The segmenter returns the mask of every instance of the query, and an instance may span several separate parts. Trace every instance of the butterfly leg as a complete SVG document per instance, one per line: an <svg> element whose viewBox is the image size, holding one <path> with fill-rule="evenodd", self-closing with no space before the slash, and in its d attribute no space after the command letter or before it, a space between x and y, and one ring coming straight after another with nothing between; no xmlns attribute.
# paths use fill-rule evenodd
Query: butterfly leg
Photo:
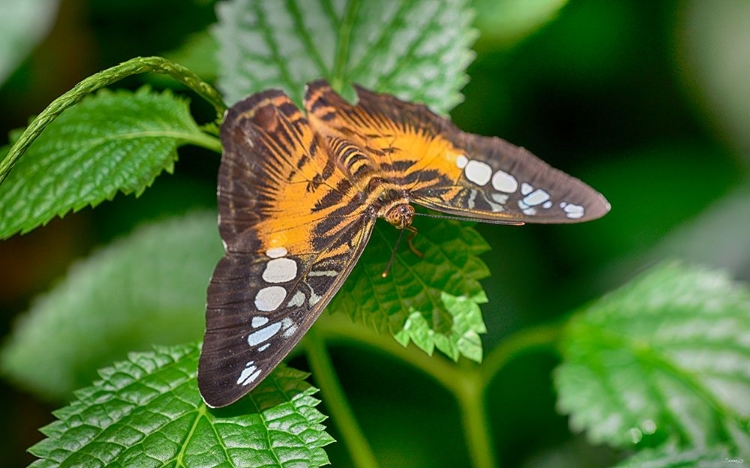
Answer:
<svg viewBox="0 0 750 468"><path fill-rule="evenodd" d="M420 258L424 258L424 256L419 250L415 248L413 244L413 240L419 232L415 227L410 225L404 228L411 233L407 239L408 244L410 249L414 254Z"/></svg>

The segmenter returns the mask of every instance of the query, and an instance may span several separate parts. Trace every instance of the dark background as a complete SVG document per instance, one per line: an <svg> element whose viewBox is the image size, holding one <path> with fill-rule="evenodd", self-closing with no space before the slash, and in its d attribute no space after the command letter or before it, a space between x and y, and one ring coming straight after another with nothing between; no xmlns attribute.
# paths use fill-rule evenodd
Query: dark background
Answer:
<svg viewBox="0 0 750 468"><path fill-rule="evenodd" d="M657 260L676 257L724 268L739 280L750 278L747 228L750 215L746 180L750 127L750 39L750 8L742 1L571 0L546 24L521 42L503 35L503 24L492 17L492 0L479 1L481 36L475 46L477 57L468 70L471 80L464 90L466 100L451 113L456 125L470 132L499 136L531 150L547 162L586 181L608 197L613 211L600 221L578 226L477 227L494 249L483 257L494 275L484 282L490 301L483 309L489 332L482 339L487 350L518 329L563 318L578 307L621 284ZM10 130L22 126L50 102L89 74L136 56L161 55L182 45L186 36L214 22L213 1L63 0L51 32L0 88L0 145ZM73 261L146 220L215 205L216 154L184 147L174 175L163 175L140 199L122 196L93 210L88 208L26 235L0 242L0 335L8 335L16 316L27 309L34 295L49 289ZM467 457L457 411L449 394L396 361L355 348L333 348L334 361L358 418L384 466L463 466ZM497 378L489 392L498 455L504 466L605 466L621 455L587 445L583 436L570 434L565 417L556 414L551 372L558 362L556 356L540 352L516 358ZM37 429L53 420L51 411L65 402L42 402L0 381L0 465L17 466L33 460L23 451L42 437ZM348 465L343 444L327 447L335 467ZM144 81L133 78L121 84L135 89Z"/></svg>

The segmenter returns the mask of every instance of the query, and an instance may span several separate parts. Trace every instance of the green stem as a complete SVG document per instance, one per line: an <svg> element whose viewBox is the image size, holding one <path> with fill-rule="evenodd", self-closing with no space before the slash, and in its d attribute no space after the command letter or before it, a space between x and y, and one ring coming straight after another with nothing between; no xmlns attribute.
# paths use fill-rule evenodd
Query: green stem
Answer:
<svg viewBox="0 0 750 468"><path fill-rule="evenodd" d="M460 391L455 394L460 409L462 424L464 429L468 451L474 467L479 468L495 468L499 466L495 456L494 447L491 438L491 426L487 416L487 409L485 405L485 392L486 388L483 384L481 375L477 367L473 370L463 373L460 382Z"/></svg>
<svg viewBox="0 0 750 468"><path fill-rule="evenodd" d="M355 467L362 468L377 468L379 465L356 419L340 384L322 338L313 326L307 333L303 341L310 366L317 383L320 387L332 420L336 425L350 454Z"/></svg>
<svg viewBox="0 0 750 468"><path fill-rule="evenodd" d="M194 91L212 104L220 117L224 112L226 107L220 94L211 86L187 68L160 57L138 57L97 73L81 81L69 91L53 101L47 108L43 110L25 130L0 163L0 184L4 181L12 168L33 142L50 123L65 110L74 105L93 92L131 75L149 72L167 74Z"/></svg>

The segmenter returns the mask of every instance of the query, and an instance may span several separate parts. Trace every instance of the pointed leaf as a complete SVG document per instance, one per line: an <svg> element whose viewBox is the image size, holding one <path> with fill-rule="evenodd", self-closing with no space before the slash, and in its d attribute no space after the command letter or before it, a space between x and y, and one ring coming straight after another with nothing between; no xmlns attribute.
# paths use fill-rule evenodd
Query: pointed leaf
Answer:
<svg viewBox="0 0 750 468"><path fill-rule="evenodd" d="M571 426L577 430L586 430L594 443L605 442L618 447L631 447L636 443L653 446L672 438L683 446L709 447L727 443L740 453L750 453L750 292L721 273L674 264L660 266L593 304L569 323L562 348L566 360L556 371L556 383L559 390L558 409L571 415Z"/></svg>
<svg viewBox="0 0 750 468"><path fill-rule="evenodd" d="M241 403L241 411L210 411L204 404L197 389L196 376L199 347L194 345L182 345L148 352L131 354L128 359L100 372L102 379L90 387L77 392L77 400L54 414L59 420L41 430L48 438L30 448L30 452L41 459L34 463L33 467L78 466L96 467L101 466L224 466L269 467L320 466L329 463L322 447L333 441L321 424L325 417L314 408L319 402L311 396L316 390L303 381L306 374L281 365Z"/></svg>
<svg viewBox="0 0 750 468"><path fill-rule="evenodd" d="M488 276L488 269L477 256L488 250L488 246L475 230L464 223L419 218L419 233L414 239L414 247L424 255L422 259L407 249L398 254L387 278L381 278L399 233L390 226L377 226L365 253L345 284L328 307L330 311L343 312L379 331L393 333L397 340L404 345L411 341L430 354L436 347L455 360L461 355L480 362L482 355L480 334L486 331L478 304L486 302L486 296L478 280Z"/></svg>
<svg viewBox="0 0 750 468"><path fill-rule="evenodd" d="M470 47L476 36L470 25L474 17L467 0L421 0L405 2L384 2L377 0L322 0L275 2L255 0L231 0L218 5L219 23L213 31L219 43L219 60L222 72L219 84L229 102L235 102L248 94L269 88L282 88L300 105L305 83L324 76L340 91L345 84L357 83L377 91L393 93L404 99L424 102L439 112L446 112L462 100L459 91L467 80L465 69L473 58Z"/></svg>
<svg viewBox="0 0 750 468"><path fill-rule="evenodd" d="M187 101L168 92L156 93L144 88L137 92L103 90L64 112L47 127L16 165L0 187L0 239L21 232L26 232L48 222L55 217L113 198L117 192L140 194L163 171L171 172L177 157L176 147L188 142L205 144L205 140L210 138L201 131L190 115Z"/></svg>
<svg viewBox="0 0 750 468"><path fill-rule="evenodd" d="M36 300L31 309L18 324L0 355L0 362L3 373L22 386L48 398L67 398L72 390L91 382L97 369L125 356L128 351L150 349L153 344L173 344L200 339L204 326L204 312L206 288L211 271L223 252L216 226L216 213L202 212L143 226L126 238L115 242L73 267L68 275L52 291Z"/></svg>

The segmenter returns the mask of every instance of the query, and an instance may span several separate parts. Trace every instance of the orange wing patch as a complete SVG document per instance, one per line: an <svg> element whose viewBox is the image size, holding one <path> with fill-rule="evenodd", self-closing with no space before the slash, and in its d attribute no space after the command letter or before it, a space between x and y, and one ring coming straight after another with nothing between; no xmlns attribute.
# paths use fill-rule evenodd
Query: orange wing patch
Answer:
<svg viewBox="0 0 750 468"><path fill-rule="evenodd" d="M609 205L601 195L579 180L551 167L526 150L496 137L484 137L463 132L445 118L434 114L426 106L402 101L389 95L375 93L356 86L359 101L354 106L346 102L322 80L308 85L306 105L311 124L321 134L337 135L357 142L380 168L383 177L409 191L411 200L415 203L436 210L488 222L509 223L569 223L596 219L609 211Z"/></svg>

